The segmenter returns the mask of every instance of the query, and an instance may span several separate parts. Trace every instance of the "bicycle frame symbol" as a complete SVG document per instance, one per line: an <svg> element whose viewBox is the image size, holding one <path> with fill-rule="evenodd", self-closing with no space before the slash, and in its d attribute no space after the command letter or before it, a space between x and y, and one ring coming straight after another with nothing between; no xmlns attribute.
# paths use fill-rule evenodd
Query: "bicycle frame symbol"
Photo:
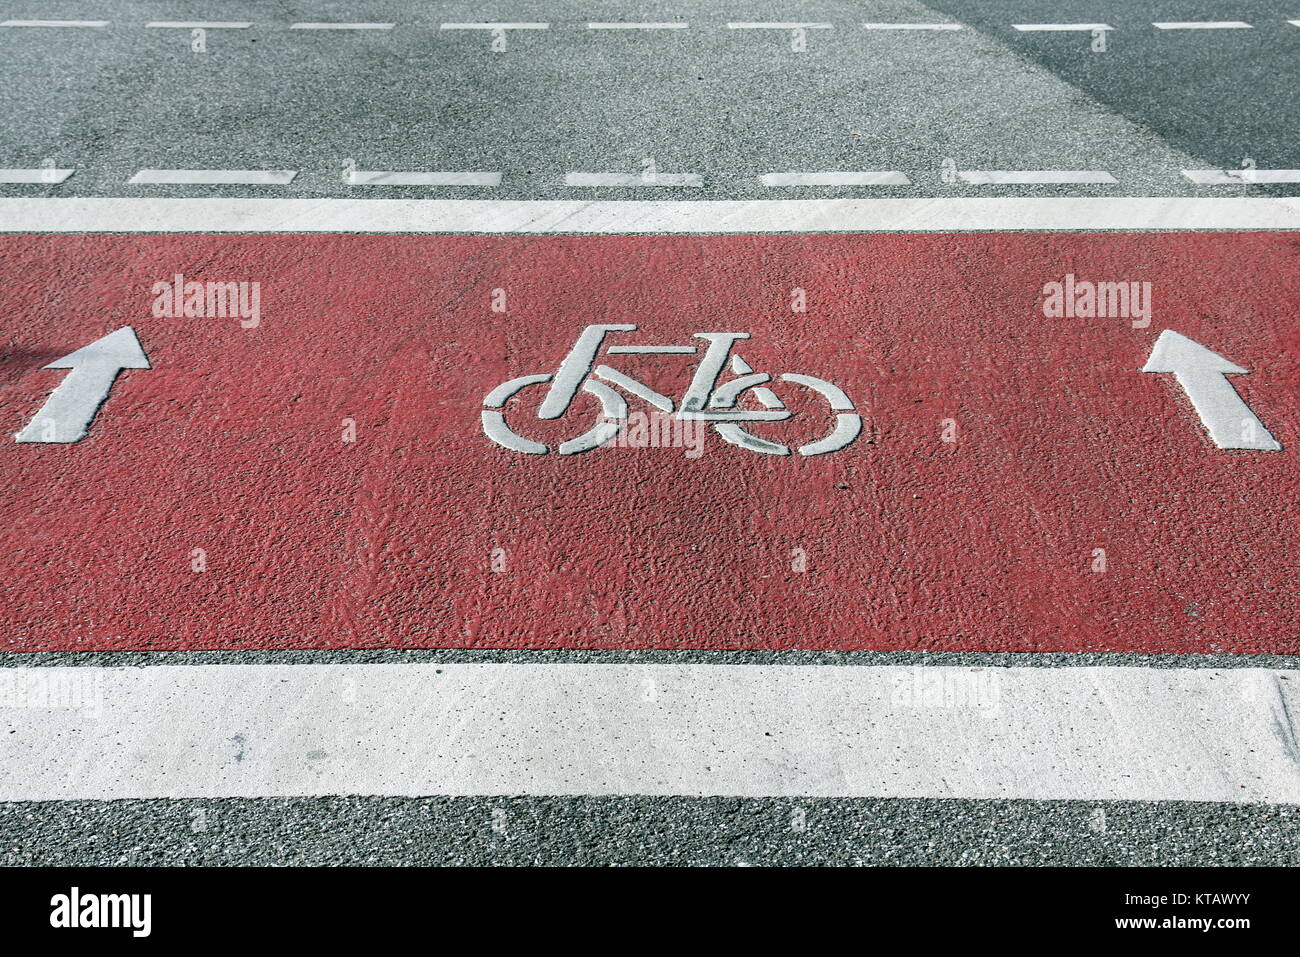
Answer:
<svg viewBox="0 0 1300 957"><path fill-rule="evenodd" d="M509 400L528 387L551 383L536 413L543 421L563 417L580 390L598 399L602 408L601 421L582 434L557 446L560 455L573 455L599 447L616 438L627 422L626 400L612 385L679 419L711 422L724 441L756 452L775 455L791 455L790 447L751 435L738 423L783 421L793 415L768 385L774 378L766 373L756 373L732 348L736 341L750 338L749 333L729 332L694 333L694 337L707 343L678 409L672 399L608 365L595 365L607 334L636 331L636 324L598 324L586 326L555 372L526 375L500 384L485 397L481 419L485 435L503 447L527 454L546 454L548 446L517 434L507 425L502 411ZM837 419L831 434L796 448L800 455L809 456L836 451L849 445L861 432L861 419L842 389L820 378L785 372L778 380L807 388L824 397ZM614 345L607 347L606 355L655 354L696 355L699 349L692 345ZM736 408L738 398L750 391L762 409L744 410ZM717 380L729 360L735 378L719 386Z"/></svg>

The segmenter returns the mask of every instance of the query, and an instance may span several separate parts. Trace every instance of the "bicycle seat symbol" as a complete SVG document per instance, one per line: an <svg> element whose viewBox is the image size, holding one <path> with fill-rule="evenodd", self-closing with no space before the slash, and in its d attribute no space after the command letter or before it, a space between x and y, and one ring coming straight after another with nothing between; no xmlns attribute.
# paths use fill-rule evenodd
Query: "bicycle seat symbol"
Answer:
<svg viewBox="0 0 1300 957"><path fill-rule="evenodd" d="M566 413L579 390L597 398L602 408L600 420L586 432L557 446L560 455L573 455L602 446L617 437L628 421L627 402L611 385L678 419L710 422L724 441L756 452L777 455L791 455L790 447L749 434L739 423L784 421L793 415L768 384L774 382L772 375L755 372L732 348L736 341L750 338L749 333L729 332L694 333L694 337L707 343L680 404L631 377L596 361L608 333L635 332L636 324L597 324L586 326L555 372L526 375L502 383L485 396L481 418L485 435L503 447L526 454L547 454L549 447L520 435L507 426L503 411L508 401L528 387L551 384L536 413L541 420L558 419ZM786 372L776 377L782 382L808 388L826 400L837 419L830 434L795 449L800 455L809 456L836 451L849 445L860 433L862 420L841 388L820 378ZM695 345L610 345L606 355L643 355L647 354L696 355L699 350ZM763 409L741 410L736 404L747 391ZM735 378L718 386L718 378L729 360Z"/></svg>

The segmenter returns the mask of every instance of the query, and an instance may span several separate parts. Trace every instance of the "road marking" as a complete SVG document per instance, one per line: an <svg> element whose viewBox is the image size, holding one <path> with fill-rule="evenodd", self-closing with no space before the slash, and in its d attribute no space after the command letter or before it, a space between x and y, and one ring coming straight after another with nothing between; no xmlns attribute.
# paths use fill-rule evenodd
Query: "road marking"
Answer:
<svg viewBox="0 0 1300 957"><path fill-rule="evenodd" d="M72 169L59 169L42 167L25 169L0 169L0 183L11 184L54 184L64 182L76 171Z"/></svg>
<svg viewBox="0 0 1300 957"><path fill-rule="evenodd" d="M843 186L906 186L912 183L904 173L896 171L860 171L852 172L769 173L759 177L761 184L770 187Z"/></svg>
<svg viewBox="0 0 1300 957"><path fill-rule="evenodd" d="M54 390L29 424L14 437L18 443L75 443L84 437L96 413L108 397L112 384L123 369L151 369L149 361L132 328L127 326L105 336L88 345L46 365L43 369L67 369L71 370Z"/></svg>
<svg viewBox="0 0 1300 957"><path fill-rule="evenodd" d="M288 29L295 30L389 30L395 27L395 23L335 23L313 22L292 23Z"/></svg>
<svg viewBox="0 0 1300 957"><path fill-rule="evenodd" d="M60 28L91 28L96 29L105 28L110 25L111 21L84 21L62 20L7 20L0 23L0 27Z"/></svg>
<svg viewBox="0 0 1300 957"><path fill-rule="evenodd" d="M251 27L251 22L244 21L232 22L200 21L150 21L145 24L145 28L206 29L243 29Z"/></svg>
<svg viewBox="0 0 1300 957"><path fill-rule="evenodd" d="M1199 21L1195 22L1154 22L1153 26L1159 29L1166 30L1199 29L1244 29L1251 28L1251 24L1241 21Z"/></svg>
<svg viewBox="0 0 1300 957"><path fill-rule="evenodd" d="M762 29L783 30L806 29L830 29L834 26L830 23L814 22L791 22L787 23L773 22L727 22L728 29Z"/></svg>
<svg viewBox="0 0 1300 957"><path fill-rule="evenodd" d="M0 198L0 232L239 233L302 233L327 232L525 234L702 234L1009 231L1300 231L1300 197L1170 197L1050 197L769 200L741 201L547 201L372 199L116 198Z"/></svg>
<svg viewBox="0 0 1300 957"><path fill-rule="evenodd" d="M1240 449L1280 451L1282 447L1242 399L1225 376L1250 372L1196 342L1172 330L1166 329L1159 336L1142 371L1153 373L1173 373L1184 390L1216 446L1223 449Z"/></svg>
<svg viewBox="0 0 1300 957"><path fill-rule="evenodd" d="M591 30L608 30L631 29L658 30L687 29L689 25L687 22L668 22L656 23L646 22L642 23L628 22L622 22L616 23L608 22L606 23L588 23L587 28Z"/></svg>
<svg viewBox="0 0 1300 957"><path fill-rule="evenodd" d="M1300 713L1300 683L1281 670L1079 667L1061 669L869 666L403 663L397 664L162 666L135 668L63 667L0 670L6 700L26 702L28 689L53 684L87 690L82 707L14 706L0 712L9 733L0 734L0 801L368 795L593 795L792 796L1071 800L1169 800L1300 804L1300 782L1286 715Z"/></svg>
<svg viewBox="0 0 1300 957"><path fill-rule="evenodd" d="M1199 185L1239 185L1255 183L1300 183L1300 170L1248 169L1228 169L1224 170L1182 170L1183 175L1192 182Z"/></svg>
<svg viewBox="0 0 1300 957"><path fill-rule="evenodd" d="M1101 23L1085 23L1059 24L1012 24L1015 30L1025 32L1065 32L1082 31L1089 32L1101 30L1114 30L1115 28L1107 24Z"/></svg>
<svg viewBox="0 0 1300 957"><path fill-rule="evenodd" d="M1016 170L973 170L959 172L960 179L971 185L1015 185L1038 184L1112 184L1117 182L1113 175L1106 171Z"/></svg>
<svg viewBox="0 0 1300 957"><path fill-rule="evenodd" d="M961 24L955 23L863 23L862 28L872 30L959 30L963 28Z"/></svg>
<svg viewBox="0 0 1300 957"><path fill-rule="evenodd" d="M523 29L530 30L542 30L549 29L550 23L525 22L511 23L497 22L485 23L444 23L440 25L440 30L519 30Z"/></svg>
<svg viewBox="0 0 1300 957"><path fill-rule="evenodd" d="M127 182L133 184L235 185L287 185L294 179L297 171L281 170L196 170L174 169L143 169L134 174Z"/></svg>
<svg viewBox="0 0 1300 957"><path fill-rule="evenodd" d="M380 171L357 170L349 175L349 185L360 186L458 186L495 187L499 185L501 180L501 173L497 172L450 171L428 172Z"/></svg>
<svg viewBox="0 0 1300 957"><path fill-rule="evenodd" d="M565 185L573 187L634 187L638 188L671 187L701 187L705 184L701 175L692 173L656 173L652 178L634 173L605 173L571 172L565 175Z"/></svg>

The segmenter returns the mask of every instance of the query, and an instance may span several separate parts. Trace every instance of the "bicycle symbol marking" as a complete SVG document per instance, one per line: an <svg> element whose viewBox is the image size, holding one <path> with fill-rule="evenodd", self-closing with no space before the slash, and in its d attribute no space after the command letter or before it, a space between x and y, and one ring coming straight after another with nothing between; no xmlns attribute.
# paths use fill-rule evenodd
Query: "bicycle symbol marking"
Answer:
<svg viewBox="0 0 1300 957"><path fill-rule="evenodd" d="M636 332L635 324L593 324L583 330L555 372L526 375L502 383L486 395L481 420L486 436L505 448L528 454L546 454L550 447L517 434L506 424L503 411L507 402L526 388L551 383L537 410L538 419L557 419L564 415L580 390L596 398L602 407L600 421L581 435L561 443L556 450L561 455L572 455L598 448L616 438L628 421L627 401L612 385L677 419L709 422L726 442L763 454L791 455L790 447L751 435L739 423L784 421L793 415L768 384L775 381L769 373L756 373L740 355L731 352L736 341L750 338L749 333L729 332L694 333L694 338L705 340L707 344L678 408L672 399L612 367L595 363L608 333ZM850 445L861 431L861 420L848 396L837 386L817 377L785 372L777 377L780 381L810 389L825 399L837 418L831 434L796 448L799 455L810 456L836 451ZM606 355L653 354L696 355L699 351L695 345L610 345ZM744 410L737 408L737 401L749 391L763 409ZM718 386L718 378L729 362L735 378Z"/></svg>

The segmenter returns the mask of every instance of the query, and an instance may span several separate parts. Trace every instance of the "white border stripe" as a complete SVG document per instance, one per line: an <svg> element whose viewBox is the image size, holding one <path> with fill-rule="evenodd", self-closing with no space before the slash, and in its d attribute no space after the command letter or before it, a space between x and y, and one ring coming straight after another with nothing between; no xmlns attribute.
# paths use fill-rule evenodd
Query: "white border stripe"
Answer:
<svg viewBox="0 0 1300 957"><path fill-rule="evenodd" d="M809 172L769 173L759 177L761 184L770 187L854 186L906 186L911 184L910 179L901 171L827 171L825 172Z"/></svg>
<svg viewBox="0 0 1300 957"><path fill-rule="evenodd" d="M1117 182L1113 175L1106 171L1013 170L973 170L959 172L960 179L971 185L1027 185L1050 184L1113 184Z"/></svg>
<svg viewBox="0 0 1300 957"><path fill-rule="evenodd" d="M129 178L128 183L161 185L165 184L196 185L287 185L294 179L297 171L283 170L203 170L181 169L142 169Z"/></svg>
<svg viewBox="0 0 1300 957"><path fill-rule="evenodd" d="M1300 683L1275 670L1093 667L1029 668L614 664L409 664L249 665L0 669L0 801L351 795L695 795L1300 803L1300 775L1289 714L1300 714ZM43 684L77 690L81 707L48 708L31 694Z"/></svg>
<svg viewBox="0 0 1300 957"><path fill-rule="evenodd" d="M55 184L64 182L76 171L72 169L43 168L13 169L0 169L0 183L11 184Z"/></svg>
<svg viewBox="0 0 1300 957"><path fill-rule="evenodd" d="M1162 30L1205 29L1246 29L1251 28L1251 24L1240 21L1198 21L1196 22L1154 22L1152 26Z"/></svg>
<svg viewBox="0 0 1300 957"><path fill-rule="evenodd" d="M0 198L0 232L276 233L705 234L1004 231L1300 230L1300 197L1116 197L1104 198L1046 197L712 201L564 201L266 198L114 198Z"/></svg>
<svg viewBox="0 0 1300 957"><path fill-rule="evenodd" d="M1190 181L1199 185L1233 185L1283 183L1300 183L1300 170L1256 169L1228 169L1224 170L1182 170L1183 175Z"/></svg>

